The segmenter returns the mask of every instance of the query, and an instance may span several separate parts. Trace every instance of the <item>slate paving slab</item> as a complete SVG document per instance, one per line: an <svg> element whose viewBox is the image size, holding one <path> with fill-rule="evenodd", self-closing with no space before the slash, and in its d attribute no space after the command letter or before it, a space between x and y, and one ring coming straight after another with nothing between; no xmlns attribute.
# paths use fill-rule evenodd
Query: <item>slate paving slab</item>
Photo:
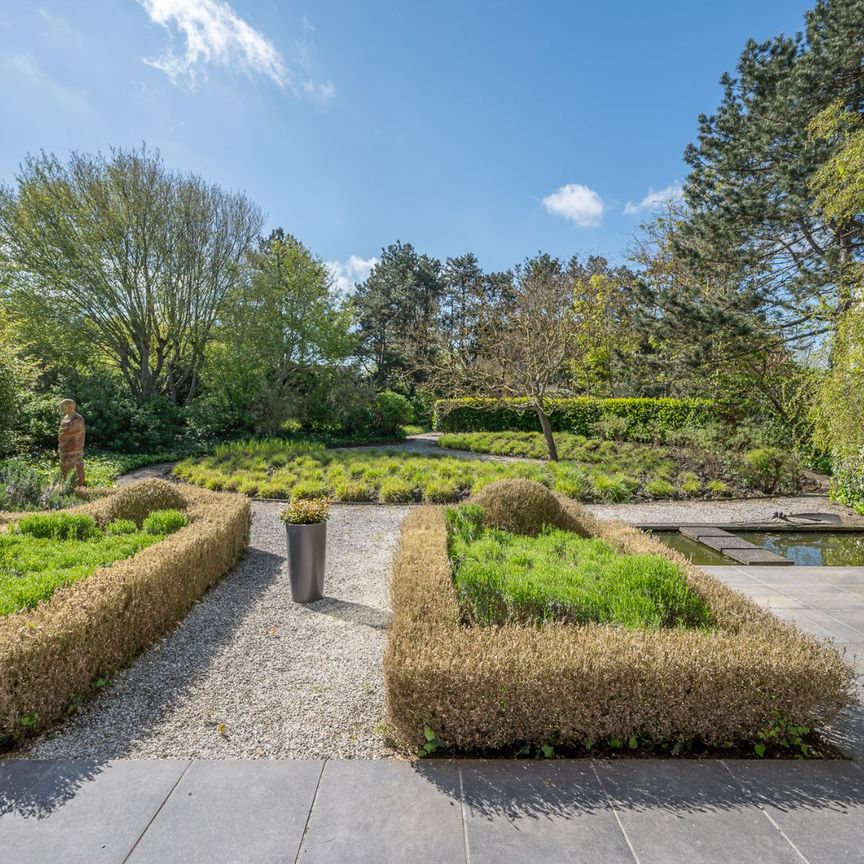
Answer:
<svg viewBox="0 0 864 864"><path fill-rule="evenodd" d="M24 762L4 763L0 777L0 860L24 864L96 864L122 864L190 763L177 760L146 761L128 760L100 763L89 760L51 762L48 771L28 773ZM45 766L44 761L30 764Z"/></svg>
<svg viewBox="0 0 864 864"><path fill-rule="evenodd" d="M207 760L193 762L128 859L129 864L294 864L324 762L320 760L272 761Z"/></svg>
<svg viewBox="0 0 864 864"><path fill-rule="evenodd" d="M598 774L616 807L621 824L640 864L742 864L749 862L768 864L801 864L801 859L789 843L719 761L625 760L596 763Z"/></svg>
<svg viewBox="0 0 864 864"><path fill-rule="evenodd" d="M354 864L384 864L389 861L404 864L452 864L465 861L465 844L457 765L445 762L412 763L391 761L328 761L322 775L298 861L307 864L350 862Z"/></svg>
<svg viewBox="0 0 864 864"><path fill-rule="evenodd" d="M471 864L498 864L503 861L549 864L567 861L576 864L632 864L633 856L616 820L614 812L590 762L586 761L545 762L503 761L461 762L468 851Z"/></svg>
<svg viewBox="0 0 864 864"><path fill-rule="evenodd" d="M823 762L778 761L774 762L728 761L728 768L750 794L753 801L766 810L779 827L810 864L860 864L864 857L864 772L858 765L841 759Z"/></svg>

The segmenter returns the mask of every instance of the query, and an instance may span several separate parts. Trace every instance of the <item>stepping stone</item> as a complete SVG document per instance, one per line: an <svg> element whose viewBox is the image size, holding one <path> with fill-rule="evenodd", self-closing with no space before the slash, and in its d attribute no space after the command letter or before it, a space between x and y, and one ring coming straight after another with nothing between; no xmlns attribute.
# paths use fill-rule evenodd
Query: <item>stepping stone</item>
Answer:
<svg viewBox="0 0 864 864"><path fill-rule="evenodd" d="M787 558L783 557L757 546L750 549L742 548L730 548L724 549L723 554L740 564L751 565L769 565L792 566L793 562Z"/></svg>
<svg viewBox="0 0 864 864"><path fill-rule="evenodd" d="M698 538L698 542L710 548L723 552L727 550L740 549L757 549L762 548L757 546L749 541L730 535L724 536L703 536Z"/></svg>
<svg viewBox="0 0 864 864"><path fill-rule="evenodd" d="M691 539L700 540L704 537L729 537L733 536L727 531L718 527L697 525L695 526L679 526L679 532L680 534Z"/></svg>

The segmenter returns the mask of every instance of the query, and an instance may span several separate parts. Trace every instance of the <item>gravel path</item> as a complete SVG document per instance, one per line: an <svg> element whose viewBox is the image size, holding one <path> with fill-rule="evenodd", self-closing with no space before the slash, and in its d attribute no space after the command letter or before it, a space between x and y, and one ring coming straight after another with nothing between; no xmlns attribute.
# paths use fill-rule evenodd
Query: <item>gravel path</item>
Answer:
<svg viewBox="0 0 864 864"><path fill-rule="evenodd" d="M638 525L669 524L683 525L690 524L725 524L782 521L773 519L776 513L781 512L794 522L804 524L814 524L814 520L798 518L803 514L820 514L836 517L845 524L864 526L864 518L856 514L852 509L832 501L826 496L810 495L800 496L723 500L657 501L629 504L589 504L585 507L600 518L609 519L619 519Z"/></svg>
<svg viewBox="0 0 864 864"><path fill-rule="evenodd" d="M193 609L183 624L115 677L110 688L51 736L36 741L28 754L35 758L217 758L380 757L388 754L383 735L384 697L381 666L389 617L388 574L406 506L334 505L329 523L325 599L303 607L292 603L285 562L285 530L278 517L281 504L254 502L252 540L247 557Z"/></svg>

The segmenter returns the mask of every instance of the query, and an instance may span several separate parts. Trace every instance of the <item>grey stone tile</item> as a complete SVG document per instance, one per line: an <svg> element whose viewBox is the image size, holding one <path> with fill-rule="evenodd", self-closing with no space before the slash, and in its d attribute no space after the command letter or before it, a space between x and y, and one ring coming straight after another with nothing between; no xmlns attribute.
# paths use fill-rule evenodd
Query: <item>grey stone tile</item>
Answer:
<svg viewBox="0 0 864 864"><path fill-rule="evenodd" d="M323 773L299 858L301 864L332 864L349 861L353 864L451 864L464 861L464 838L459 787L458 769L455 763L427 761L414 764L385 760L356 761L328 761Z"/></svg>
<svg viewBox="0 0 864 864"><path fill-rule="evenodd" d="M296 858L323 764L321 760L274 761L267 760L241 761L194 761L129 858L130 864L251 864L291 864Z"/></svg>
<svg viewBox="0 0 864 864"><path fill-rule="evenodd" d="M800 858L719 761L623 760L598 763L598 772L617 807L619 816L641 864L729 864L733 862L756 862L763 864L801 864Z"/></svg>
<svg viewBox="0 0 864 864"><path fill-rule="evenodd" d="M801 613L801 625L805 627L818 635L817 630L827 632L835 639L842 642L857 641L861 638L861 632L845 624L836 617L834 613L818 610L806 610Z"/></svg>
<svg viewBox="0 0 864 864"><path fill-rule="evenodd" d="M66 864L121 864L188 766L186 761L162 760L147 761L121 760L100 764L89 759L53 762L50 769L16 791L6 791L0 823L0 850L15 850L15 864L45 864L56 861Z"/></svg>
<svg viewBox="0 0 864 864"><path fill-rule="evenodd" d="M595 775L590 762L580 760L548 762L510 761L461 762L469 854L471 864L498 864L502 861L530 862L537 864L572 862L615 864L632 864L633 858L606 796Z"/></svg>
<svg viewBox="0 0 864 864"><path fill-rule="evenodd" d="M811 864L859 864L864 858L861 839L864 828L864 772L857 766L847 761L799 762L789 760L776 762L728 762L729 769L751 794L755 802L764 807L781 829Z"/></svg>
<svg viewBox="0 0 864 864"><path fill-rule="evenodd" d="M864 641L864 611L851 610L840 608L838 609L825 610L830 617L838 621L848 628L855 630L858 634L857 638L847 640L850 641Z"/></svg>

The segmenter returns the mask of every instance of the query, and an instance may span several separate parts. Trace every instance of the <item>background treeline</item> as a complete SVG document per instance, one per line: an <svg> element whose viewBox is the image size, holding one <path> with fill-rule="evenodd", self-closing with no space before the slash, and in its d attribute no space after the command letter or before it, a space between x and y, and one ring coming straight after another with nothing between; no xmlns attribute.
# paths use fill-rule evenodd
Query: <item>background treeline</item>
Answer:
<svg viewBox="0 0 864 864"><path fill-rule="evenodd" d="M746 45L734 75L723 76L723 98L713 113L699 117L698 139L685 152L689 170L681 200L671 201L638 231L625 262L614 265L600 257L562 260L541 253L504 272L489 272L470 251L441 261L399 241L383 249L368 279L350 297L340 296L322 259L281 229L264 234L264 215L247 197L169 169L155 152L114 150L105 155L76 154L64 162L45 154L25 158L13 187L0 193L0 449L7 452L53 444L60 394L77 397L94 443L121 450L166 451L230 437L301 433L356 438L393 435L404 422L429 423L436 397L526 397L543 431L547 400L571 396L705 398L715 404L718 421L752 426L755 438L796 451L825 468L830 453L845 496L864 498L864 309L861 284L864 231L864 0L824 0L807 14L804 33Z"/></svg>

